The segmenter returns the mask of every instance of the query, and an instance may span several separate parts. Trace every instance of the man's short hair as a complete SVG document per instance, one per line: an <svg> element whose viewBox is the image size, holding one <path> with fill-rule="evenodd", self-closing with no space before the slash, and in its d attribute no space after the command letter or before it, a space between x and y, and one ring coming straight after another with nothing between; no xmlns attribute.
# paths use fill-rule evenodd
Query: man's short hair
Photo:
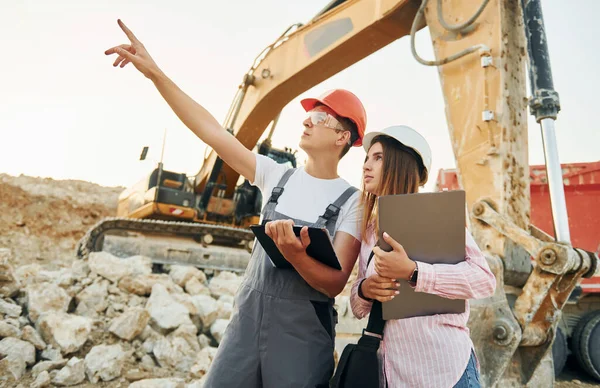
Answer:
<svg viewBox="0 0 600 388"><path fill-rule="evenodd" d="M356 124L351 120L345 117L338 116L338 120L341 124L344 129L350 132L350 143L345 144L342 150L340 155L340 159L347 154L350 149L355 142L359 139L358 129Z"/></svg>

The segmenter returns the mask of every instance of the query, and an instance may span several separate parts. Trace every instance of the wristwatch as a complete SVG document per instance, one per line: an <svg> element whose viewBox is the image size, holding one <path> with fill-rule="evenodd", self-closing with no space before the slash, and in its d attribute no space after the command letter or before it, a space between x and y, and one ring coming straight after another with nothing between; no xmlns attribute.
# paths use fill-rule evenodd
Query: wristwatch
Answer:
<svg viewBox="0 0 600 388"><path fill-rule="evenodd" d="M417 283L418 275L418 265L416 265L408 281L409 284L413 287L415 287Z"/></svg>

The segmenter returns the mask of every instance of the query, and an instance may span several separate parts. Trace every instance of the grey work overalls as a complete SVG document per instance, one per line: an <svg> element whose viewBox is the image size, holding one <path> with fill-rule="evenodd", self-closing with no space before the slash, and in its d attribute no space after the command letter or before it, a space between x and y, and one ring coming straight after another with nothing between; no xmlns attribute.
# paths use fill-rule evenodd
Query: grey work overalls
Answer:
<svg viewBox="0 0 600 388"><path fill-rule="evenodd" d="M335 311L333 307L334 300L314 289L294 269L282 269L274 267L260 244L256 242L241 286L235 298L235 308L204 385L205 388L256 387L274 388L289 387L327 387L334 370ZM336 201L330 205L316 223L293 219L296 225L325 227L333 238L339 209L357 189L351 186ZM291 218L274 211L287 181L296 169L289 169L284 174L262 211L263 222Z"/></svg>

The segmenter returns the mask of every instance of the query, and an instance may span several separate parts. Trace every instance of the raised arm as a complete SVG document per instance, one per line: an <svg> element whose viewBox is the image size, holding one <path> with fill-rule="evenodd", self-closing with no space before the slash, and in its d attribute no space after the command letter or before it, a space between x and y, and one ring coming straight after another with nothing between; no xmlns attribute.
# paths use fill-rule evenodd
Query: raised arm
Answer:
<svg viewBox="0 0 600 388"><path fill-rule="evenodd" d="M122 21L118 19L118 24L127 36L131 44L123 44L111 48L105 51L106 55L118 54L113 66L122 68L130 63L145 76L153 82L159 92L182 122L201 140L208 145L232 168L249 180L254 181L256 166L255 154L242 145L237 139L224 129L216 119L205 109L184 92L170 79L160 69L146 50L144 46L126 26Z"/></svg>

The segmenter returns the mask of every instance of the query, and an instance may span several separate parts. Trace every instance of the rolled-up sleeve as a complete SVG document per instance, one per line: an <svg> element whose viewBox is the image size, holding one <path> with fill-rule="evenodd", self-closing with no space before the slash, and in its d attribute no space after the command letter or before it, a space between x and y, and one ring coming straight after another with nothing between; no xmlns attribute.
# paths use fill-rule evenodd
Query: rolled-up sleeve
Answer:
<svg viewBox="0 0 600 388"><path fill-rule="evenodd" d="M430 264L421 262L417 262L418 272L418 279L414 291L434 294L451 299L479 299L489 297L494 293L496 285L496 280L488 265L487 261L468 230L466 230L466 234L465 261L455 264Z"/></svg>
<svg viewBox="0 0 600 388"><path fill-rule="evenodd" d="M367 266L367 260L369 259L362 254L359 257L359 268L358 275L356 280L353 284L351 289L350 302L351 308L353 313L356 318L361 319L368 315L371 312L372 302L366 300L362 298L358 295L358 288L361 282L366 278Z"/></svg>

